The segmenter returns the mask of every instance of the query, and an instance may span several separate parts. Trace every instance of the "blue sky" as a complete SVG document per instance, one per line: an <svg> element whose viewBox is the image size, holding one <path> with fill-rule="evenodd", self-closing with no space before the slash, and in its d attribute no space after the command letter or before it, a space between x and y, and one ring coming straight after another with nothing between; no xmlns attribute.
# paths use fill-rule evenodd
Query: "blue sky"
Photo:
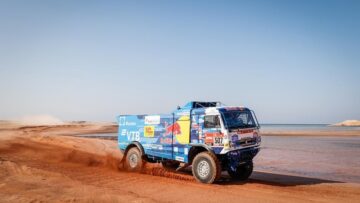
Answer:
<svg viewBox="0 0 360 203"><path fill-rule="evenodd" d="M360 1L283 1L52 1L0 1L0 119L7 119L36 114L49 114L64 120L114 121L117 114L167 113L190 100L218 100L230 105L245 105L255 110L261 123L331 123L349 119L360 119Z"/></svg>

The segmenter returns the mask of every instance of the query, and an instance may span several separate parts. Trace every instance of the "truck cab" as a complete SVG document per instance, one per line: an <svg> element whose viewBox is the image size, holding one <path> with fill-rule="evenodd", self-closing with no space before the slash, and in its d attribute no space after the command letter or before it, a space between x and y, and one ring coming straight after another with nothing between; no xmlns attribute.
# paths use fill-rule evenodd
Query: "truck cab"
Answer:
<svg viewBox="0 0 360 203"><path fill-rule="evenodd" d="M140 171L144 161L153 162L161 162L165 168L177 168L182 162L184 166L192 166L192 171L196 180L205 183L211 183L220 178L221 172L226 170L231 177L242 180L246 179L251 175L253 168L253 164L252 160L260 150L261 138L259 132L260 127L253 111L244 107L234 107L226 106L218 102L202 102L192 101L168 114L140 115L122 115L118 116L119 129L118 142L120 150L124 151L125 163L128 170L133 171Z"/></svg>

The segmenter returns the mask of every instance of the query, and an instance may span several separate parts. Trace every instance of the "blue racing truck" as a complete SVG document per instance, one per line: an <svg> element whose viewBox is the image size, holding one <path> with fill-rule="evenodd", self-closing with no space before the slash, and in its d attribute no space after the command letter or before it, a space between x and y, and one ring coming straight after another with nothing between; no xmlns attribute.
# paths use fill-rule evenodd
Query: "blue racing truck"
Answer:
<svg viewBox="0 0 360 203"><path fill-rule="evenodd" d="M140 171L145 162L161 162L165 168L179 169L180 164L183 163L181 168L192 166L192 173L196 180L203 183L212 183L220 178L221 172L226 170L232 178L240 180L246 180L251 174L253 170L253 159L260 150L261 138L259 134L260 126L253 111L244 107L234 107L224 106L219 102L197 102L193 101L169 114L139 115L121 115L117 117L119 126L118 137L118 144L120 149L124 154L124 165L128 171Z"/></svg>

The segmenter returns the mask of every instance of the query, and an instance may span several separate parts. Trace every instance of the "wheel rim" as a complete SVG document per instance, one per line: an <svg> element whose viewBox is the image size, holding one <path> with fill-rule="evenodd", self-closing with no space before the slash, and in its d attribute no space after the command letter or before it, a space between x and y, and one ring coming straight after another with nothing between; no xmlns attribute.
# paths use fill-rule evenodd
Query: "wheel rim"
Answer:
<svg viewBox="0 0 360 203"><path fill-rule="evenodd" d="M131 168L135 168L137 166L138 160L138 156L134 153L130 155L129 158L129 164Z"/></svg>
<svg viewBox="0 0 360 203"><path fill-rule="evenodd" d="M210 166L208 162L204 160L203 160L199 162L197 169L198 175L201 176L199 177L203 179L205 178L209 175L210 171Z"/></svg>

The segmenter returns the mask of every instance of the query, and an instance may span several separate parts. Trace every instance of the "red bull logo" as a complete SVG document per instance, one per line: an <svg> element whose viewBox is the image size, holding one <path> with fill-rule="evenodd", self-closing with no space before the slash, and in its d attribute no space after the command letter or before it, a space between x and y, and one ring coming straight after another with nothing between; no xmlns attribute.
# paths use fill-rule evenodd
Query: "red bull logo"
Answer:
<svg viewBox="0 0 360 203"><path fill-rule="evenodd" d="M181 134L181 129L180 125L176 122L174 124L168 125L166 123L166 131L164 135L165 135L165 136L170 134L173 133L174 135Z"/></svg>

